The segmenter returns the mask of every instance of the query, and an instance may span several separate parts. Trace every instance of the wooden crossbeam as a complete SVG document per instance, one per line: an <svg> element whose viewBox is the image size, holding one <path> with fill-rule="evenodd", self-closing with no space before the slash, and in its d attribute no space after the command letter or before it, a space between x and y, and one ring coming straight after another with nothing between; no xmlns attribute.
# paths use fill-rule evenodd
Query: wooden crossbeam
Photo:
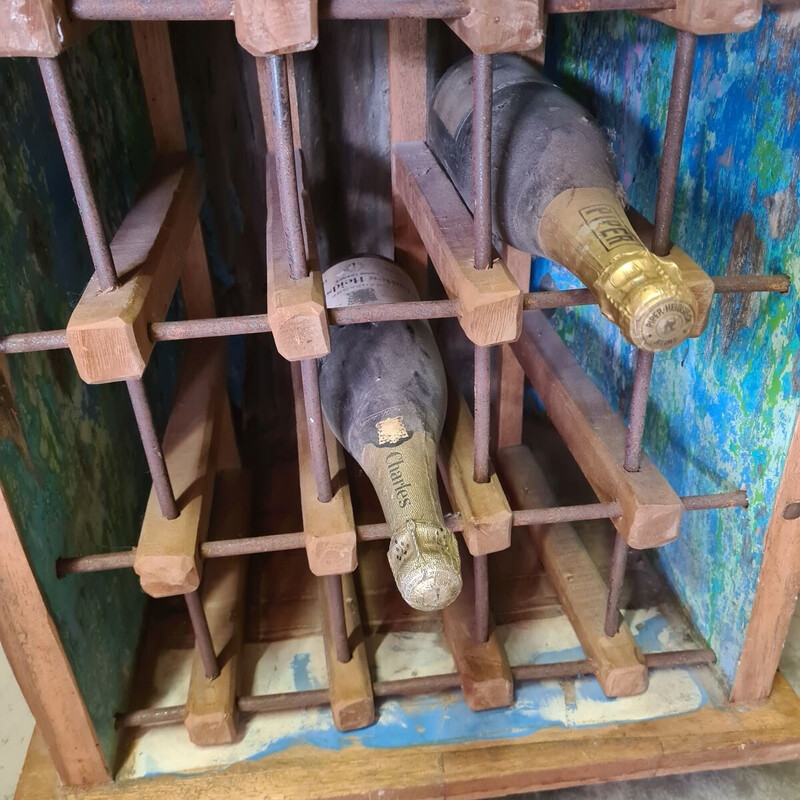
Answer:
<svg viewBox="0 0 800 800"><path fill-rule="evenodd" d="M601 502L618 501L622 509L621 516L611 521L632 548L659 547L677 538L682 514L682 502L653 463L643 453L639 472L628 472L623 468L626 434L626 427L540 311L527 312L520 340L512 345L513 351L545 407L550 418Z"/></svg>
<svg viewBox="0 0 800 800"><path fill-rule="evenodd" d="M474 462L473 457L474 427L473 418L463 397L452 383L448 386L448 410L439 450L439 470L453 510L460 512L464 527L462 536L469 551L474 557L506 549L511 545L512 512L497 475L492 474L487 483L477 483L474 479Z"/></svg>
<svg viewBox="0 0 800 800"><path fill-rule="evenodd" d="M236 698L237 694L239 661L244 632L244 605L247 559L242 557L215 559L205 567L202 590L202 602L220 669L220 675L214 680L208 680L199 651L194 654L184 722L191 740L195 745L207 746L233 743L238 737ZM249 529L251 486L249 474L240 469L231 469L217 473L211 521L209 527L209 539L227 539L246 535Z"/></svg>
<svg viewBox="0 0 800 800"><path fill-rule="evenodd" d="M504 647L500 643L494 630L490 630L489 638L482 644L475 639L475 592L472 560L462 545L462 591L454 602L442 611L442 617L446 639L461 679L461 685L464 701L471 710L478 711L510 706L513 702L514 694L513 678Z"/></svg>
<svg viewBox="0 0 800 800"><path fill-rule="evenodd" d="M294 361L321 357L330 353L330 339L325 307L324 291L321 274L317 269L312 269L307 277L292 279L289 272L289 263L279 201L277 177L274 159L270 158L267 173L267 308L270 325L278 352L287 360ZM306 219L306 239L310 231L309 220ZM298 155L296 161L299 167L302 162ZM302 208L307 212L307 204L303 203Z"/></svg>
<svg viewBox="0 0 800 800"><path fill-rule="evenodd" d="M731 33L749 30L756 26L760 20L763 6L763 0L706 0L676 0L675 8L658 11L643 11L639 13L675 28L701 35Z"/></svg>
<svg viewBox="0 0 800 800"><path fill-rule="evenodd" d="M460 301L460 322L468 338L477 345L486 346L515 340L519 335L522 322L522 294L514 279L500 260L496 258L491 269L474 270L473 218L452 184L426 145L421 142L396 143L392 149L394 185L413 221L448 295Z"/></svg>
<svg viewBox="0 0 800 800"><path fill-rule="evenodd" d="M648 675L643 656L626 623L622 622L616 635L610 638L604 634L604 612L608 589L571 524L533 525L529 529L543 565L558 595L562 608L572 624L584 651L595 665L597 678L604 693L609 697L631 696L644 692L648 686ZM548 507L556 504L556 498L541 468L527 446L521 445L500 450L497 456L498 466L515 508Z"/></svg>
<svg viewBox="0 0 800 800"><path fill-rule="evenodd" d="M485 54L532 50L543 44L545 33L541 0L467 0L466 4L469 10L466 16L446 22L449 26L467 45L474 53Z"/></svg>
<svg viewBox="0 0 800 800"><path fill-rule="evenodd" d="M149 323L163 320L175 291L184 261L184 255L196 226L201 196L201 184L194 164L186 157L163 158L157 166L154 176L124 220L111 244L111 251L120 281L120 287L111 292L102 292L95 277L90 280L68 323L66 331L67 341L81 378L88 383L101 383L142 377L154 345L148 334Z"/></svg>
<svg viewBox="0 0 800 800"><path fill-rule="evenodd" d="M216 464L216 449L219 427L215 422L225 388L224 372L225 362L222 343L194 341L187 344L176 396L163 441L162 448L180 514L176 519L169 520L162 515L155 490L151 489L134 561L134 569L145 592L155 597L183 594L198 588L202 566L197 550L207 534L213 496Z"/></svg>
<svg viewBox="0 0 800 800"><path fill-rule="evenodd" d="M54 57L91 30L95 24L74 19L67 11L67 0L27 0L23 3L12 0L0 8L0 57Z"/></svg>
<svg viewBox="0 0 800 800"><path fill-rule="evenodd" d="M242 47L255 56L285 54L314 48L318 41L318 0L234 0L234 16L236 36Z"/></svg>
<svg viewBox="0 0 800 800"><path fill-rule="evenodd" d="M332 628L332 618L322 581L318 580L329 687L330 704L335 726L342 731L353 730L369 726L375 721L374 699L370 672L354 581L352 574L344 574L342 578L345 620L352 655L348 662L341 662L337 659Z"/></svg>

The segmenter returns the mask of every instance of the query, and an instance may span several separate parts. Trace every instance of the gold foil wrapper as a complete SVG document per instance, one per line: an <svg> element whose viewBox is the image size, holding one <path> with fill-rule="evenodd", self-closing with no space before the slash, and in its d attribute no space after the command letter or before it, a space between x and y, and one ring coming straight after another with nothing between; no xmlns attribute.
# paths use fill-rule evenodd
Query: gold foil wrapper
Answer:
<svg viewBox="0 0 800 800"><path fill-rule="evenodd" d="M409 437L396 435L403 421L393 415L379 421L376 426L381 434L381 446L369 444L363 450L360 461L376 490L387 522L392 532L388 556L389 564L398 588L404 600L413 608L424 611L438 611L454 601L462 588L461 568L457 542L453 533L444 525L436 482L435 442L430 434L417 430Z"/></svg>
<svg viewBox="0 0 800 800"><path fill-rule="evenodd" d="M606 189L572 189L559 194L547 207L539 228L539 240L545 255L566 267L577 276L596 297L602 313L619 327L626 339L639 348L655 352L671 349L685 340L693 329L698 311L696 297L684 279L678 265L672 260L655 256L646 248L634 231L615 195Z"/></svg>

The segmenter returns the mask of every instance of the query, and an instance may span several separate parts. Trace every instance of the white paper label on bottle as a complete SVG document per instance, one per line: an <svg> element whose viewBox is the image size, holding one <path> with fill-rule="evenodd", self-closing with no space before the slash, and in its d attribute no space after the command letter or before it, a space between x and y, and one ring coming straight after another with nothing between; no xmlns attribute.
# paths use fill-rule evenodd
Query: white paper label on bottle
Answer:
<svg viewBox="0 0 800 800"><path fill-rule="evenodd" d="M333 308L357 305L405 302L419 299L416 289L410 277L397 265L383 258L372 256L358 256L340 262L322 273L327 307Z"/></svg>

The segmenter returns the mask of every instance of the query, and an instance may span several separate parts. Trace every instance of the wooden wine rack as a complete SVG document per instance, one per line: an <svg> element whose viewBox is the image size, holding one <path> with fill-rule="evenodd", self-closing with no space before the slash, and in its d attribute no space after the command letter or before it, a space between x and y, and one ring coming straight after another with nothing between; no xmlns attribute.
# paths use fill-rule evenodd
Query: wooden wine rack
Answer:
<svg viewBox="0 0 800 800"><path fill-rule="evenodd" d="M594 303L588 291L527 292L531 257L509 248L494 254L490 241L489 180L491 53L535 49L544 41L544 14L603 9L642 9L639 0L324 0L57 0L35 0L27 17L0 12L0 55L38 57L96 269L65 330L10 334L0 339L0 353L69 349L86 383L126 381L154 482L137 546L127 552L63 557L57 567L64 580L81 581L80 573L133 568L149 596L185 596L197 649L185 705L128 711L117 720L123 729L183 723L196 745L232 744L242 736L241 713L289 712L328 704L338 730L357 730L375 721L375 699L460 689L473 712L512 706L516 682L594 674L607 697L635 696L647 686L649 669L709 665L715 654L706 648L643 655L617 607L629 548L654 548L675 539L683 512L745 506L746 492L680 498L640 449L653 356L639 353L628 425L613 411L543 316L542 310ZM733 700L742 705L765 701L748 711L706 708L681 717L598 730L590 735L558 732L550 737L477 750L475 744L399 748L384 755L379 770L363 753L315 752L316 786L302 755L273 755L225 773L124 782L109 788L114 773L103 757L68 661L7 512L11 543L4 559L1 608L12 622L0 634L38 723L18 797L222 796L356 796L382 790L404 796L480 796L560 785L796 757L800 754L800 702L783 680L773 681L788 619L757 595L752 632L741 662ZM363 631L367 620L354 579L360 545L390 537L386 524L358 522L343 454L321 414L316 360L330 351L329 325L455 317L475 349L475 416L454 389L441 451L440 472L453 512L446 519L466 547L464 592L441 616L456 672L374 682ZM429 256L449 299L326 310L294 108L291 53L315 47L320 19L388 19L395 256L420 285ZM234 20L239 44L256 57L269 159L267 182L267 314L217 319L197 213L204 193L186 148L167 20ZM110 243L103 236L57 55L98 20L131 19L159 160L152 179ZM249 536L250 482L237 453L225 383L225 359L216 337L269 332L292 365L303 529ZM324 637L328 689L244 697L238 678L244 639L246 556L280 552L273 564L288 564L304 551L308 572L319 577L315 612ZM489 555L509 551L525 529L586 655L586 660L511 666L490 614ZM425 19L441 17L475 54L475 216L470 213L426 146ZM760 18L761 0L648 0L644 13L680 30L651 246L666 255L697 35L750 29ZM601 502L559 507L541 468L521 441L524 376L531 380L554 425ZM141 381L156 341L191 339L186 348L178 393L163 442L158 442ZM608 587L570 525L571 521L610 519L618 532ZM800 468L800 446L795 435L766 546L775 551L787 535L783 511ZM787 292L786 276L734 276L715 279L715 292ZM164 316L180 281L188 319L168 322ZM766 594L782 567L773 556L764 562L761 579ZM490 352L499 347L497 404L492 416Z"/></svg>

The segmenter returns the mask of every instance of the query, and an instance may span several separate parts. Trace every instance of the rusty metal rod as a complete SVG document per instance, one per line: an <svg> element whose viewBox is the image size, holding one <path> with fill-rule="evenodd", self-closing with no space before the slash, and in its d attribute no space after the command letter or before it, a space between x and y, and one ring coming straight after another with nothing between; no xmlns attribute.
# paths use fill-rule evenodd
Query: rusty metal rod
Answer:
<svg viewBox="0 0 800 800"><path fill-rule="evenodd" d="M663 149L660 166L651 249L655 255L664 256L670 252L670 235L681 155L689 102L697 38L695 34L678 30ZM638 350L625 450L625 470L632 471L639 470L647 401L653 365L653 353ZM619 627L619 604L627 561L628 546L617 533L612 558L604 628L607 635L615 635Z"/></svg>
<svg viewBox="0 0 800 800"><path fill-rule="evenodd" d="M651 11L672 9L676 7L676 0L544 0L544 13L552 14L629 10L634 11Z"/></svg>
<svg viewBox="0 0 800 800"><path fill-rule="evenodd" d="M230 20L234 18L234 0L70 0L69 9L72 17L85 20L152 21L197 21ZM465 16L469 9L462 0L394 0L390 4L384 0L319 0L319 17L325 19L458 18Z"/></svg>
<svg viewBox="0 0 800 800"><path fill-rule="evenodd" d="M491 347L474 346L474 423L473 460L474 480L478 483L485 483L489 481L490 467L489 453L490 445L491 411Z"/></svg>
<svg viewBox="0 0 800 800"><path fill-rule="evenodd" d="M307 427L313 471L319 502L328 503L333 498L333 492L321 405L317 364L316 358L300 361L300 366Z"/></svg>
<svg viewBox="0 0 800 800"><path fill-rule="evenodd" d="M299 692L244 696L237 698L237 705L240 712L250 714L303 709L328 706L331 698L327 689L320 689ZM459 688L462 682L459 673L447 673L437 675L425 676L373 683L373 695L379 698L434 694ZM595 674L594 664L588 659L574 661L514 666L510 669L515 681L552 680L578 678ZM116 728L152 727L182 723L185 715L185 705L143 709L116 715ZM716 663L716 656L712 649L700 648L685 650L646 654L644 658L647 669L656 669L710 665Z"/></svg>
<svg viewBox="0 0 800 800"><path fill-rule="evenodd" d="M371 322L435 319L457 317L460 311L459 300L442 300L358 305L327 310L329 324L341 326ZM153 342L267 333L271 330L267 313L239 316L158 322L149 324L149 335ZM791 282L787 274L771 275L747 275L714 277L715 294L767 292L785 294L791 289ZM9 334L0 338L0 352L10 354L67 348L66 329ZM530 292L523 294L523 311L596 305L597 301L587 289Z"/></svg>
<svg viewBox="0 0 800 800"><path fill-rule="evenodd" d="M343 595L342 579L340 575L326 575L323 579L326 603L330 616L329 620L337 660L341 663L348 663L352 657L348 637Z"/></svg>
<svg viewBox="0 0 800 800"><path fill-rule="evenodd" d="M118 280L112 256L105 234L90 180L88 170L73 116L60 63L57 58L39 58L38 62L75 196L100 289L106 291L116 288Z"/></svg>
<svg viewBox="0 0 800 800"><path fill-rule="evenodd" d="M296 167L290 109L288 73L285 55L264 57L268 79L260 81L268 97L262 97L265 131L269 132L271 127L277 177L279 200L288 259L290 276L295 280L309 275L305 246L302 219L298 195Z"/></svg>
<svg viewBox="0 0 800 800"><path fill-rule="evenodd" d="M196 646L201 659L206 677L210 680L216 679L220 673L219 667L205 612L200 598L199 591L195 590L184 595L194 634Z"/></svg>
<svg viewBox="0 0 800 800"><path fill-rule="evenodd" d="M148 401L144 384L141 379L126 379L126 384L149 469L162 514L168 519L176 519L179 515L178 509L163 453L156 431L151 409Z"/></svg>
<svg viewBox="0 0 800 800"><path fill-rule="evenodd" d="M200 547L201 558L220 558L299 549L305 548L304 532L296 532L204 542ZM512 511L513 527L602 519L612 519L622 513L618 503L612 502ZM127 568L132 568L136 548L126 551L57 559L57 573L59 577L75 574ZM681 498L685 511L698 511L737 507L745 508L749 505L746 491L739 490L726 493L686 496ZM386 522L355 526L358 541L385 540L391 538L391 531ZM453 532L463 531L463 521L459 513L451 513L444 516L445 525Z"/></svg>
<svg viewBox="0 0 800 800"><path fill-rule="evenodd" d="M474 590L474 606L475 626L473 635L478 643L485 643L489 637L489 589L488 566L488 555L473 556Z"/></svg>
<svg viewBox="0 0 800 800"><path fill-rule="evenodd" d="M652 241L652 252L658 256L668 255L670 247L670 232L673 216L675 197L690 96L697 40L696 34L678 30L663 149L660 165Z"/></svg>

